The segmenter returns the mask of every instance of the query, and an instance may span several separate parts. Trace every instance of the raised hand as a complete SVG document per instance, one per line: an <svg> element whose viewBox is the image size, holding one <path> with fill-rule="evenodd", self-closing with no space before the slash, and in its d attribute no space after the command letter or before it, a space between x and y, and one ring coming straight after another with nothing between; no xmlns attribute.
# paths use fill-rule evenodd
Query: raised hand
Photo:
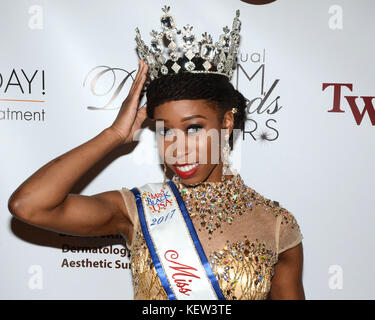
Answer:
<svg viewBox="0 0 375 320"><path fill-rule="evenodd" d="M139 60L139 68L135 78L132 85L130 89L127 98L123 102L119 112L114 122L109 128L110 129L120 136L122 143L128 143L133 141L134 133L139 129L146 118L147 118L146 107L142 107L138 112L138 108L140 99L140 95L146 79L147 75L148 66L143 60Z"/></svg>

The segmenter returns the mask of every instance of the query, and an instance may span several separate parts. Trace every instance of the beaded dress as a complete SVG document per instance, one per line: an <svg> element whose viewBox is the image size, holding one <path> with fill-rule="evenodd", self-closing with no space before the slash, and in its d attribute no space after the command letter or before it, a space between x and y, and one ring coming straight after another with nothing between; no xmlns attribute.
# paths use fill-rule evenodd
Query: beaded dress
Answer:
<svg viewBox="0 0 375 320"><path fill-rule="evenodd" d="M204 182L196 186L188 186L181 183L176 175L172 178L184 201L203 248L221 289L226 299L240 299L251 300L266 299L270 291L274 268L280 253L299 244L303 238L298 224L294 216L277 202L266 198L245 184L239 173L222 182ZM132 242L127 244L131 254L131 269L133 278L134 294L134 299L148 300L153 299L162 300L169 299L156 272L139 223L137 208L134 195L130 190L124 187L120 191L133 224Z"/></svg>

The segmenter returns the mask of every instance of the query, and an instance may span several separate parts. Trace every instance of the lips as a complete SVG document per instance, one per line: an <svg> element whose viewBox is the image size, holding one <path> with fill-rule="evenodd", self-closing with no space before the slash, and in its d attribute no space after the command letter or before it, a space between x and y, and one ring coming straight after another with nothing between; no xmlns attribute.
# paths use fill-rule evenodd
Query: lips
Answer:
<svg viewBox="0 0 375 320"><path fill-rule="evenodd" d="M199 164L197 163L193 164L179 165L174 165L176 172L179 176L185 179L192 177L196 172L198 170Z"/></svg>

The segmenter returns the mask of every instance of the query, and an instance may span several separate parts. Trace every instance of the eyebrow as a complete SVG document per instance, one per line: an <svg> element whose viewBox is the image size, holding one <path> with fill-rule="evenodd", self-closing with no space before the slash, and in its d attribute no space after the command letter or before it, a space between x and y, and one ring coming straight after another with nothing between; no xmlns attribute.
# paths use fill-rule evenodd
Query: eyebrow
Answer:
<svg viewBox="0 0 375 320"><path fill-rule="evenodd" d="M193 115L185 117L180 121L183 122L191 119L198 118L202 118L207 120L207 118L201 115ZM156 121L160 120L165 121L164 119L155 119Z"/></svg>

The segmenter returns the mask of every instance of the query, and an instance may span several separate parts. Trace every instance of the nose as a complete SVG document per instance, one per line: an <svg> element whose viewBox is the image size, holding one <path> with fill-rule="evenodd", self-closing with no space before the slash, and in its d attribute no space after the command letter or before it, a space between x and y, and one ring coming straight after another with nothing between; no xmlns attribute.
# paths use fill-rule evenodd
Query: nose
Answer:
<svg viewBox="0 0 375 320"><path fill-rule="evenodd" d="M193 142L188 140L190 140L188 134L183 134L185 135L178 135L173 137L173 142L175 145L174 149L173 147L173 152L172 154L175 160L175 164L179 165L180 164L184 164L189 163L196 162L195 156L196 152L196 144L192 143Z"/></svg>
<svg viewBox="0 0 375 320"><path fill-rule="evenodd" d="M187 143L187 139L182 140L184 141L179 140L176 138L177 140L176 147L173 151L173 156L174 156L176 160L176 164L183 164L187 163L187 160L189 152Z"/></svg>

